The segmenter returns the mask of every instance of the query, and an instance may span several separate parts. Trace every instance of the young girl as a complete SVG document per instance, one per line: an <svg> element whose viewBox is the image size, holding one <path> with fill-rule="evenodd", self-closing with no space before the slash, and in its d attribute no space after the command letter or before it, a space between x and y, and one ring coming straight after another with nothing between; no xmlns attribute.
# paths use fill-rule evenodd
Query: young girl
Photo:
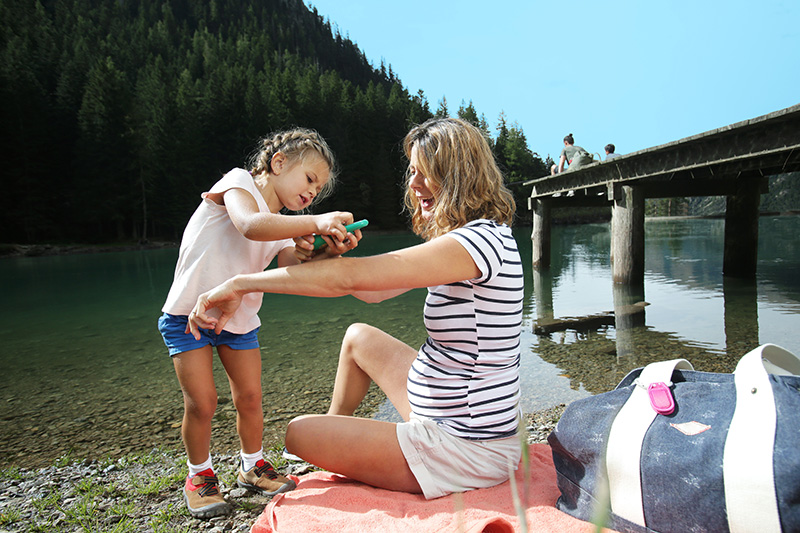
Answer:
<svg viewBox="0 0 800 533"><path fill-rule="evenodd" d="M430 337L418 350L367 324L350 325L342 345L329 414L296 417L287 428L286 449L316 465L378 487L423 494L427 498L498 484L508 479L510 467L516 468L522 451L518 435L520 338L524 280L520 257L510 227L515 207L485 139L478 129L458 119L434 119L412 129L403 143L408 162L406 202L412 216L413 230L427 241L420 245L372 257L347 258L311 263L249 275L237 276L201 296L190 315L189 328L196 336L199 328L223 328L245 297L255 292L289 293L327 297L353 294L367 301L379 301L413 288L428 287L423 317ZM398 424L352 417L372 381L380 386L406 422ZM216 307L220 315L212 317L206 311Z"/></svg>
<svg viewBox="0 0 800 533"><path fill-rule="evenodd" d="M237 479L239 486L270 495L295 488L293 482L277 474L263 458L262 446L263 418L261 379L261 356L257 335L260 322L257 314L262 302L262 294L248 295L227 322L225 331L201 331L196 340L188 331L187 317L199 294L234 275L262 272L276 256L279 267L301 262L293 252L295 244L292 238L312 234L326 235L327 247L314 258L333 257L356 246L359 236L346 234L345 225L353 221L352 213L334 212L325 214L288 216L279 214L282 209L301 212L333 187L335 162L330 148L315 131L296 129L267 137L251 163L251 171L234 168L202 196L203 200L188 223L183 236L173 282L159 320L159 327L173 361L184 399L182 435L188 458L189 473L184 488L185 501L192 515L207 518L228 512L229 508L219 492L210 454L211 423L217 404L217 394L212 371L214 345L227 374L237 415L237 429L241 444L241 461Z"/></svg>

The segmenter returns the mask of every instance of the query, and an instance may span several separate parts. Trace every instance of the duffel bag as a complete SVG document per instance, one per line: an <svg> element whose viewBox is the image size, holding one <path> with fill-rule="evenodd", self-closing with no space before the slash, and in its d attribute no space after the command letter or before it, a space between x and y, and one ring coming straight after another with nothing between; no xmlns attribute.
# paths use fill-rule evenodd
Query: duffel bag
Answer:
<svg viewBox="0 0 800 533"><path fill-rule="evenodd" d="M800 531L800 359L783 348L768 343L744 355L732 375L695 371L684 358L654 363L630 372L614 390L570 403L549 438L560 491L557 508L582 520L600 522L621 532L741 532L756 533Z"/></svg>

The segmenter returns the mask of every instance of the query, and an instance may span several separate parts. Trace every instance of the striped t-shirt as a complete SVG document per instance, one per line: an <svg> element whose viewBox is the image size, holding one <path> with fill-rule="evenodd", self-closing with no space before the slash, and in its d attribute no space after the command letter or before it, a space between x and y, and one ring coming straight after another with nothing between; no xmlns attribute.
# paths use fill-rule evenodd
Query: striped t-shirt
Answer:
<svg viewBox="0 0 800 533"><path fill-rule="evenodd" d="M409 372L407 381L408 397L414 414L436 420L451 434L473 440L495 439L515 435L518 426L520 342L524 280L520 256L510 228L488 220L478 220L445 235L456 239L469 252L481 273L478 278L429 288L425 304L424 318L429 337L421 348Z"/></svg>

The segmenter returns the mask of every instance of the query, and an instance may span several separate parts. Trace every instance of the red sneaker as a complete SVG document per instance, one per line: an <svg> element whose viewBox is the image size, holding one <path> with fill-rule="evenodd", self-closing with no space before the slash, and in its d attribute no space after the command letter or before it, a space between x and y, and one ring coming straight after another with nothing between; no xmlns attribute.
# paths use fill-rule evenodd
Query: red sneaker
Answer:
<svg viewBox="0 0 800 533"><path fill-rule="evenodd" d="M238 486L264 495L272 496L284 492L292 490L296 487L295 482L275 472L271 464L262 459L258 461L254 467L247 471L243 471L243 466L241 460L237 480Z"/></svg>
<svg viewBox="0 0 800 533"><path fill-rule="evenodd" d="M218 487L218 480L212 469L208 469L193 476L187 477L183 491L185 501L188 509L193 517L205 519L230 513L230 506L224 499L221 494Z"/></svg>

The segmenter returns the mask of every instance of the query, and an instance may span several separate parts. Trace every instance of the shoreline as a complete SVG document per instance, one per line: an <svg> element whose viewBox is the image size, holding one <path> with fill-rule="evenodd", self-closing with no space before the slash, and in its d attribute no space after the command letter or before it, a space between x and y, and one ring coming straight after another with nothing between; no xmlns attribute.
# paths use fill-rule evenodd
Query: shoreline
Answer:
<svg viewBox="0 0 800 533"><path fill-rule="evenodd" d="M79 243L66 244L46 243L28 244L0 243L0 259L7 257L34 257L130 251L170 248L178 248L181 243L169 241L146 241L139 242L95 244ZM645 221L658 221L692 219L718 219L726 217L724 213L698 215L646 216ZM785 211L765 211L759 213L759 217L779 217L800 216L800 210L787 210ZM371 235L389 235L395 233L405 233L407 230L370 230ZM603 222L607 220L578 221L577 223ZM573 224L565 219L559 222L566 225Z"/></svg>
<svg viewBox="0 0 800 533"><path fill-rule="evenodd" d="M215 533L249 531L272 497L258 495L235 486L238 457L234 454L213 455L222 494L233 506L230 515L204 520L191 517L185 507L181 495L186 470L183 450L156 450L113 460L86 459L72 462L57 458L53 465L41 468L9 467L0 470L0 532L44 531L48 530L71 531L97 530L142 531L188 531L205 530ZM523 415L528 443L544 443L563 412L565 404ZM282 444L265 450L265 457L283 474L301 476L317 469L307 463L289 463L281 457Z"/></svg>
<svg viewBox="0 0 800 533"><path fill-rule="evenodd" d="M87 244L52 244L48 243L27 245L19 244L0 243L0 259L8 257L38 257L85 254L146 250L170 248L178 248L179 243L164 241L145 242L139 243L126 243L97 245Z"/></svg>

